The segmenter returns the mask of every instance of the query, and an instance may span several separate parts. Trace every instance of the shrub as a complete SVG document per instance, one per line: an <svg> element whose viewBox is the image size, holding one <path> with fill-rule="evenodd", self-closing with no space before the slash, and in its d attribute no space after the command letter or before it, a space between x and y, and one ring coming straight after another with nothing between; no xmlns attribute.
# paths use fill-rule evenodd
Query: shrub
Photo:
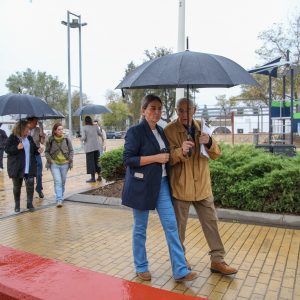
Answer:
<svg viewBox="0 0 300 300"><path fill-rule="evenodd" d="M282 156L274 155L249 145L241 145L235 146L221 145L222 151L222 155L217 161L210 161L210 166L213 190L216 204L226 208L234 208L244 210L267 212L279 212L300 213L300 155L292 158Z"/></svg>
<svg viewBox="0 0 300 300"><path fill-rule="evenodd" d="M114 180L123 179L125 175L125 168L123 162L123 156L124 148L122 147L120 148L106 152L100 157L101 173L102 176L105 180L110 181Z"/></svg>

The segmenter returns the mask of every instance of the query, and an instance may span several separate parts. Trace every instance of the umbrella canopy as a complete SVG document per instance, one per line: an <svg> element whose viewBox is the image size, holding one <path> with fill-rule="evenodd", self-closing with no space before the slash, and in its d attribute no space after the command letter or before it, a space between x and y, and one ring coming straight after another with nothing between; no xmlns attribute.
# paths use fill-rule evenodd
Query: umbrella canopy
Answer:
<svg viewBox="0 0 300 300"><path fill-rule="evenodd" d="M197 52L185 51L160 57L149 61L138 67L126 76L116 88L124 89L137 88L187 88L185 87L196 88L232 87L241 84L258 85L251 75L243 68L232 60L222 56Z"/></svg>
<svg viewBox="0 0 300 300"><path fill-rule="evenodd" d="M60 112L55 109L52 108L53 114L47 114L41 117L38 117L39 120L56 119L62 119L66 117ZM26 114L14 114L13 113L12 118L16 120L21 119L23 120L28 118L33 117Z"/></svg>
<svg viewBox="0 0 300 300"><path fill-rule="evenodd" d="M22 115L26 115L26 117L35 117L40 118L46 115L51 115L52 117L55 113L48 104L39 98L32 95L24 94L8 94L6 95L0 96L0 116L17 114Z"/></svg>
<svg viewBox="0 0 300 300"><path fill-rule="evenodd" d="M112 111L108 108L102 105L89 104L82 107L83 108L78 108L73 115L74 116L78 116L94 114L98 114L111 113Z"/></svg>

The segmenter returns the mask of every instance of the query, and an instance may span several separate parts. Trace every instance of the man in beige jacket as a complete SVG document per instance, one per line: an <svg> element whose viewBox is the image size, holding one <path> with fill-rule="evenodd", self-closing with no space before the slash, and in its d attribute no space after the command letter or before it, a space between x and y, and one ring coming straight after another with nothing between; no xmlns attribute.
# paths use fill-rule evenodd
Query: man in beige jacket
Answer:
<svg viewBox="0 0 300 300"><path fill-rule="evenodd" d="M170 145L170 156L171 172L170 181L175 210L180 238L183 246L185 238L185 234L190 205L192 204L196 211L206 239L210 249L211 261L211 271L225 275L237 274L237 270L226 264L224 260L225 252L224 247L219 232L217 224L217 214L214 206L209 167L208 158L200 153L200 145L203 144L208 155L211 159L215 159L221 155L221 151L214 139L205 133L201 132L201 123L192 119L195 112L196 108L193 102L183 98L176 102L177 119L166 126L165 133Z"/></svg>

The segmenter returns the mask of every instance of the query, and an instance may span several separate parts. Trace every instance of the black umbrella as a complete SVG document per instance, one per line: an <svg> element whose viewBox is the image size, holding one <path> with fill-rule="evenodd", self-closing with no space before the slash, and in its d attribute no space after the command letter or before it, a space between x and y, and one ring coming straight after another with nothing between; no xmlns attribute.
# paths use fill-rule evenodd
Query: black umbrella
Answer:
<svg viewBox="0 0 300 300"><path fill-rule="evenodd" d="M41 117L36 117L40 120L55 119L63 119L66 117L63 114L55 109L51 108L52 112L52 114L46 114ZM12 117L13 119L17 120L19 119L24 120L35 116L26 115L28 114L13 114Z"/></svg>
<svg viewBox="0 0 300 300"><path fill-rule="evenodd" d="M32 95L24 94L9 94L0 96L0 114L1 116L14 114L25 115L28 117L35 117L40 118L47 115L49 116L53 116L56 114L49 105L45 102L39 98Z"/></svg>
<svg viewBox="0 0 300 300"><path fill-rule="evenodd" d="M152 88L197 88L232 87L241 84L257 85L257 83L247 71L235 62L227 58L222 56L197 52L185 51L160 57L146 62L134 70L125 77L116 88L123 89Z"/></svg>
<svg viewBox="0 0 300 300"><path fill-rule="evenodd" d="M78 108L73 115L74 116L78 116L94 114L98 114L111 113L112 111L108 108L102 105L89 104L82 107L83 108Z"/></svg>

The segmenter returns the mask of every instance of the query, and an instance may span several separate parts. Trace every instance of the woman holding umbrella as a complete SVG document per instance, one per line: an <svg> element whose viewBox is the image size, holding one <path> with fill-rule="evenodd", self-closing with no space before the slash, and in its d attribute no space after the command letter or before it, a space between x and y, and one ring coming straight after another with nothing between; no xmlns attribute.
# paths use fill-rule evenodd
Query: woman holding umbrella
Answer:
<svg viewBox="0 0 300 300"><path fill-rule="evenodd" d="M9 137L6 144L5 151L7 154L7 169L9 177L12 178L13 184L13 191L15 203L15 212L20 212L20 199L22 183L24 179L26 185L27 199L27 208L30 212L34 211L34 207L32 203L33 199L34 187L34 177L36 177L37 166L36 163L35 155L39 154L38 149L29 133L29 129L28 125L26 121L19 121L15 126L12 133Z"/></svg>

